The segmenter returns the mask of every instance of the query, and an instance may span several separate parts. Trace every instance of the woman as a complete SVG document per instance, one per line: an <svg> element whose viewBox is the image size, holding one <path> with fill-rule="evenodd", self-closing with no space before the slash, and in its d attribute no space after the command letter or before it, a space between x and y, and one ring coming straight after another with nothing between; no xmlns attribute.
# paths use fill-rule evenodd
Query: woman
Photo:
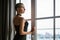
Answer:
<svg viewBox="0 0 60 40"><path fill-rule="evenodd" d="M26 35L29 34L35 33L34 32L34 27L32 27L30 32L27 32L28 22L22 17L21 16L25 11L24 4L22 3L18 3L18 5L17 3L15 7L17 14L14 18L13 20L15 31L16 29L16 33L13 40L26 40Z"/></svg>

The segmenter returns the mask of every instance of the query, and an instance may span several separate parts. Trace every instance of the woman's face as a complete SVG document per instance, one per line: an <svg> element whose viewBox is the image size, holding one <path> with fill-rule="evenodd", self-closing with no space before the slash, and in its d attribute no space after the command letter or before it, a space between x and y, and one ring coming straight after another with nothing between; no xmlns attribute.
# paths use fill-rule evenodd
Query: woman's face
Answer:
<svg viewBox="0 0 60 40"><path fill-rule="evenodd" d="M18 8L19 13L24 13L25 11L24 5L20 5L22 6Z"/></svg>

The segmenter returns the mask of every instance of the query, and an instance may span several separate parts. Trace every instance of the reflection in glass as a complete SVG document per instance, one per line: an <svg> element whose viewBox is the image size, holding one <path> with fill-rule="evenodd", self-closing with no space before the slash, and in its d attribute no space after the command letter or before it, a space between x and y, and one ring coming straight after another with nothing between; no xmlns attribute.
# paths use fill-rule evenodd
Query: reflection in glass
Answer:
<svg viewBox="0 0 60 40"><path fill-rule="evenodd" d="M36 9L37 13L36 17L39 18L44 17L48 17L53 16L53 0L37 0L36 4L37 2L36 7L37 5L37 11Z"/></svg>

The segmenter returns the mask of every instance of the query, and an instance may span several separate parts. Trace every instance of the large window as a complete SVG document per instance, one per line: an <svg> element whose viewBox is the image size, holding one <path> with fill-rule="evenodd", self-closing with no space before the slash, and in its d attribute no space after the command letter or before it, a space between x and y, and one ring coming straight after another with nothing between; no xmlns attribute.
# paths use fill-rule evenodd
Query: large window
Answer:
<svg viewBox="0 0 60 40"><path fill-rule="evenodd" d="M60 5L59 4L60 4L60 0L38 0L36 1L37 9L36 11L37 11L36 19L38 20L36 21L36 26L37 26L37 40L54 40L55 39L55 40L60 40L60 25L59 25L60 21L59 21L60 20ZM54 32L54 28L55 28L55 32ZM54 37L54 34L55 34L55 37ZM54 8L54 6L56 7ZM55 10L54 10L55 9ZM40 31L40 32L39 32Z"/></svg>

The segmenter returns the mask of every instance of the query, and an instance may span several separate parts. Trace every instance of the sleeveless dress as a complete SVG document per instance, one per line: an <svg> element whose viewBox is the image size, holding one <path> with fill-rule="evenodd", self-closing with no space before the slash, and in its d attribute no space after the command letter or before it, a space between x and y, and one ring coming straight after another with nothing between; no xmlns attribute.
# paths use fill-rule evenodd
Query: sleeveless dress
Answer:
<svg viewBox="0 0 60 40"><path fill-rule="evenodd" d="M15 25L15 27L16 33L13 40L26 40L26 35L20 35L19 33L19 29L20 25L16 25L18 26ZM25 23L24 30L26 32L27 32L28 24L27 20Z"/></svg>

